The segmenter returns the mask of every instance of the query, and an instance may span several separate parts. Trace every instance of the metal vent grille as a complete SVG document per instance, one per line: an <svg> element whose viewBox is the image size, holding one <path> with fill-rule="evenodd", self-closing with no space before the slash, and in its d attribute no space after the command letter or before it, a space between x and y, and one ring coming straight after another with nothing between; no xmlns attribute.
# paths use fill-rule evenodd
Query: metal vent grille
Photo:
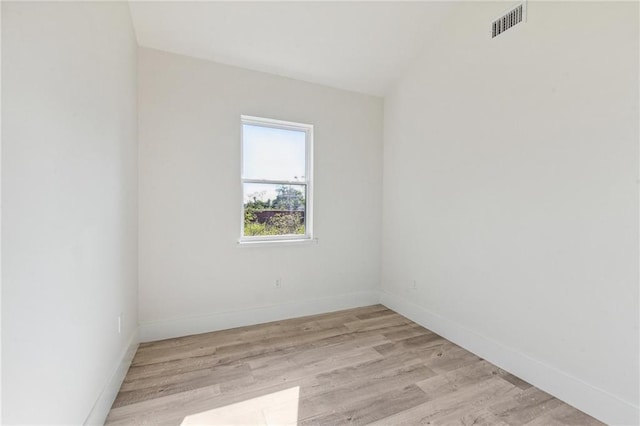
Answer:
<svg viewBox="0 0 640 426"><path fill-rule="evenodd" d="M492 23L492 38L494 38L507 30L517 24L523 21L523 5L521 4L516 7L501 17L496 20Z"/></svg>

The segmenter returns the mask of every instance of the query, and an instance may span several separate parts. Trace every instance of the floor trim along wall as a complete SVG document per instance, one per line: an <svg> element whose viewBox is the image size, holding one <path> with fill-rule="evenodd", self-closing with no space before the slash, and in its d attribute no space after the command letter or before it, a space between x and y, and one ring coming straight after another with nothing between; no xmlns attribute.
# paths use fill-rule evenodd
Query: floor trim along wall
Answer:
<svg viewBox="0 0 640 426"><path fill-rule="evenodd" d="M105 387L101 393L84 423L84 425L104 425L106 419L131 364L139 344L139 333L137 329L132 335L121 357L119 362Z"/></svg>
<svg viewBox="0 0 640 426"><path fill-rule="evenodd" d="M379 303L379 294L373 290L323 298L298 301L274 305L238 310L214 313L207 315L198 316L143 323L140 324L140 341L145 342L202 333L258 324L310 315L325 313L375 304Z"/></svg>
<svg viewBox="0 0 640 426"><path fill-rule="evenodd" d="M387 307L492 363L588 414L610 425L637 425L640 417L640 408L615 396L552 367L505 346L398 296L385 292L380 292L380 303Z"/></svg>

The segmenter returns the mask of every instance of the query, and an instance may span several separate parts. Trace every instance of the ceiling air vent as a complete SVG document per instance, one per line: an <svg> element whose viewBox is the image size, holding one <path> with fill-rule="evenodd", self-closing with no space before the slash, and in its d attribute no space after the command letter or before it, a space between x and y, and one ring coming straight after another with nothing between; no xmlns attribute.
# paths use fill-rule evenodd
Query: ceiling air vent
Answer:
<svg viewBox="0 0 640 426"><path fill-rule="evenodd" d="M524 13L525 12L523 4L520 4L496 20L492 24L492 39L519 23L523 21Z"/></svg>

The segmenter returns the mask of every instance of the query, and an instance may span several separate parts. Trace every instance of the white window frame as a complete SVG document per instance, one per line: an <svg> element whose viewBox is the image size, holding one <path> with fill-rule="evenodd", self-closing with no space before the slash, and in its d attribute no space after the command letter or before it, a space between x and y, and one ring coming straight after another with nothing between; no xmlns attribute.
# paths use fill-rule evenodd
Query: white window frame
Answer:
<svg viewBox="0 0 640 426"><path fill-rule="evenodd" d="M313 126L314 125L245 115L241 115L240 134L241 134L240 143L241 154L240 158L241 176L241 197L240 232L239 243L295 242L313 241ZM245 177L243 168L244 164L244 124L250 125L305 132L305 176L304 180L291 181L287 180L251 179ZM299 234L260 236L244 236L244 183L257 183L281 185L304 185L306 190L305 199L305 234Z"/></svg>

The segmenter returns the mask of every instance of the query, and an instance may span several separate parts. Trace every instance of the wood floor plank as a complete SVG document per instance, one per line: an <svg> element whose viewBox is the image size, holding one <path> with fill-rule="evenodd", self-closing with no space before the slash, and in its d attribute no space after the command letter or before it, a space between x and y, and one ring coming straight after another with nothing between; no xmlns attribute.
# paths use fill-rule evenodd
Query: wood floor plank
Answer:
<svg viewBox="0 0 640 426"><path fill-rule="evenodd" d="M467 414L458 412L451 415L452 416L435 419L431 421L431 425L462 426L509 426L508 424L501 420L493 414L482 409L480 409Z"/></svg>
<svg viewBox="0 0 640 426"><path fill-rule="evenodd" d="M391 325L402 325L411 324L410 320L407 319L397 314L393 314L388 316L371 318L363 320L354 321L343 324L348 328L353 331L357 330L361 331L374 330L387 327Z"/></svg>
<svg viewBox="0 0 640 426"><path fill-rule="evenodd" d="M377 424L382 425L445 424L450 423L455 419L467 415L469 411L481 410L484 405L497 399L507 398L519 391L515 387L504 381L496 378L492 378L485 381L433 399L384 419Z"/></svg>
<svg viewBox="0 0 640 426"><path fill-rule="evenodd" d="M501 377L519 388L523 390L525 390L531 387L532 387L532 385L514 375L510 374L506 374Z"/></svg>
<svg viewBox="0 0 640 426"><path fill-rule="evenodd" d="M178 426L182 424L266 424L337 425L346 424L409 425L422 424L445 425L520 425L539 426L562 425L601 425L598 421L539 390L531 385L381 305L366 307L142 344L137 352L107 419L106 425L131 425Z"/></svg>
<svg viewBox="0 0 640 426"><path fill-rule="evenodd" d="M207 374L201 374L197 377L186 380L181 376L177 379L170 380L160 384L153 383L145 387L142 387L127 391L120 391L113 405L117 407L176 393L179 393L203 387L222 383L226 381L233 380L243 377L250 377L251 373L249 366L244 364L229 366L220 366L209 370Z"/></svg>
<svg viewBox="0 0 640 426"><path fill-rule="evenodd" d="M512 399L502 403L489 407L489 410L501 419L511 425L523 425L535 419L544 415L563 404L563 402L536 388L531 387Z"/></svg>
<svg viewBox="0 0 640 426"><path fill-rule="evenodd" d="M544 414L536 417L525 425L530 426L542 426L561 425L584 426L596 426L601 425L601 423L582 412L575 409L567 404L563 403L557 407L548 411Z"/></svg>
<svg viewBox="0 0 640 426"><path fill-rule="evenodd" d="M414 353L417 355L421 355L427 349L438 347L450 342L433 333L427 333L409 337L382 345L375 348L384 356L389 356L400 353Z"/></svg>
<svg viewBox="0 0 640 426"><path fill-rule="evenodd" d="M363 320L375 318L385 317L390 316L397 315L396 313L387 309L381 309L381 310L355 315L358 320Z"/></svg>
<svg viewBox="0 0 640 426"><path fill-rule="evenodd" d="M253 378L252 372L250 368L247 364L234 364L230 365L214 365L203 368L170 374L150 376L134 380L124 381L119 392L126 392L139 390L147 388L163 387L197 380L209 377L214 379L221 383L232 381L237 377L245 377Z"/></svg>
<svg viewBox="0 0 640 426"><path fill-rule="evenodd" d="M406 329L384 333L384 336L391 341L395 342L409 338L427 334L436 334L420 326L412 323Z"/></svg>
<svg viewBox="0 0 640 426"><path fill-rule="evenodd" d="M446 373L439 374L416 383L432 400L452 393L465 388L488 380L495 376L503 376L507 373L484 360L480 360Z"/></svg>
<svg viewBox="0 0 640 426"><path fill-rule="evenodd" d="M160 416L164 413L171 413L178 412L186 406L197 406L198 404L207 403L213 399L220 395L220 385L216 385L208 386L185 392L178 393L127 405L123 405L118 407L112 407L105 424L114 425L139 424L146 419L152 421Z"/></svg>
<svg viewBox="0 0 640 426"><path fill-rule="evenodd" d="M356 400L343 400L340 405L334 405L325 410L325 414L304 418L304 412L299 416L303 418L299 422L300 426L309 425L344 424L368 424L418 405L426 400L426 396L423 391L413 384L401 389L374 394L367 398Z"/></svg>
<svg viewBox="0 0 640 426"><path fill-rule="evenodd" d="M339 359L325 357L309 362L301 364L297 364L292 361L286 361L277 365L267 366L253 371L253 376L258 380L268 381L281 377L295 378L313 375L317 377L321 377L328 371L333 371L334 369L347 366L347 368L355 368L362 363L378 360L382 357L377 352L370 348L359 348L345 351Z"/></svg>

